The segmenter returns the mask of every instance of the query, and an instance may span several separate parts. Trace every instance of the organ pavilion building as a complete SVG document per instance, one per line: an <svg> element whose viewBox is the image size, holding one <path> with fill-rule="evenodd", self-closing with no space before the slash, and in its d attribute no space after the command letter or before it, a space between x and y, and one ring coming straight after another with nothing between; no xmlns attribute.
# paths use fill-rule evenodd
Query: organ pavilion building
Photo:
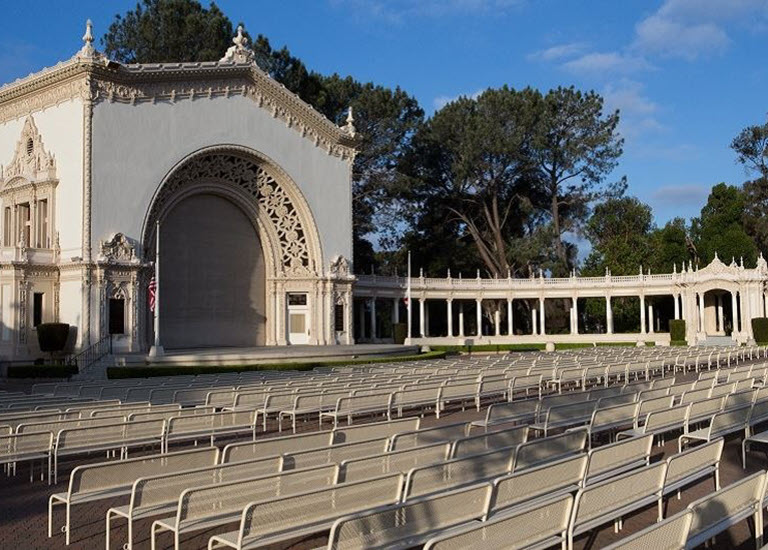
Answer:
<svg viewBox="0 0 768 550"><path fill-rule="evenodd" d="M0 88L0 361L40 357L35 327L48 321L70 324L70 351L86 350L110 340L115 353L147 353L159 333L165 349L392 343L394 324L410 318L408 341L414 344L599 343L670 344L669 319L685 319L687 343L743 344L753 339L751 319L768 315L768 262L760 256L754 269L739 259L716 259L707 266L670 266L670 273L596 277L483 278L448 272L446 277L417 276L410 278L352 274L351 172L357 138L351 111L343 127L331 122L257 67L241 29L219 62L122 65L95 51L89 22L82 49L69 59ZM628 298L638 304L639 331L630 334L614 331L613 304ZM587 300L600 300L606 311L600 327L586 331L581 314ZM156 272L161 315L158 323L149 308L149 285Z"/></svg>
<svg viewBox="0 0 768 550"><path fill-rule="evenodd" d="M112 334L115 351L146 351L153 342L153 318L148 306L148 284L154 273L156 229L160 228L161 273L159 280L163 345L169 348L351 343L352 276L351 166L355 155L355 133L351 113L344 128L335 125L257 67L241 29L219 62L121 65L95 50L89 21L82 49L68 60L0 87L0 198L2 217L0 264L0 358L38 357L36 325L56 321L70 323L74 349L83 349Z"/></svg>

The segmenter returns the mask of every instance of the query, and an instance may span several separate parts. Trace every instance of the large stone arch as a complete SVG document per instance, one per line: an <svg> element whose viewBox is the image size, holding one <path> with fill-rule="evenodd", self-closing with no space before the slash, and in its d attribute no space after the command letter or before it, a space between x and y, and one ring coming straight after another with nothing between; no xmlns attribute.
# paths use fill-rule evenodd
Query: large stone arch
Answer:
<svg viewBox="0 0 768 550"><path fill-rule="evenodd" d="M234 145L220 145L200 150L188 156L171 169L156 191L144 221L142 233L143 251L152 251L155 224L182 196L205 187L216 187L220 191L227 190L235 197L239 197L242 206L253 214L263 233L268 272L268 276L276 278L316 276L322 272L323 260L318 231L310 208L297 185L274 161L253 149Z"/></svg>
<svg viewBox="0 0 768 550"><path fill-rule="evenodd" d="M156 222L161 221L189 199L199 195L220 197L237 206L249 219L255 230L263 253L264 269L259 271L265 278L266 301L264 313L266 320L266 337L264 341L267 345L284 342L284 293L289 283L312 290L322 275L323 260L318 231L311 211L299 188L277 164L260 153L244 147L223 145L204 149L191 154L176 165L165 177L157 190L145 217L142 232L142 242L145 260L153 260ZM160 282L162 288L163 272L161 268Z"/></svg>

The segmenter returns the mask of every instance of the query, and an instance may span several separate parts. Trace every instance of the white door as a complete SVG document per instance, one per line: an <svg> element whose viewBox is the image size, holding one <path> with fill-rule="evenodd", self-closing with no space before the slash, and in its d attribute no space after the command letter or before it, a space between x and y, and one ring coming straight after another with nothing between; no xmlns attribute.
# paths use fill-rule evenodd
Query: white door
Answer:
<svg viewBox="0 0 768 550"><path fill-rule="evenodd" d="M288 340L289 344L306 344L309 342L310 326L308 302L306 293L289 293L287 297L288 311Z"/></svg>

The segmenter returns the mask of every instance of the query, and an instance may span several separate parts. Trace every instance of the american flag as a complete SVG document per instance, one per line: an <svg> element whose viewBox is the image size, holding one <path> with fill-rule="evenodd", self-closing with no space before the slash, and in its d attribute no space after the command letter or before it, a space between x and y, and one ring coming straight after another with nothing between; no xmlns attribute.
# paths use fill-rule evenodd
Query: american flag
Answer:
<svg viewBox="0 0 768 550"><path fill-rule="evenodd" d="M151 312L155 312L156 300L156 292L157 286L155 277L153 276L150 281L148 285L148 292L149 308Z"/></svg>

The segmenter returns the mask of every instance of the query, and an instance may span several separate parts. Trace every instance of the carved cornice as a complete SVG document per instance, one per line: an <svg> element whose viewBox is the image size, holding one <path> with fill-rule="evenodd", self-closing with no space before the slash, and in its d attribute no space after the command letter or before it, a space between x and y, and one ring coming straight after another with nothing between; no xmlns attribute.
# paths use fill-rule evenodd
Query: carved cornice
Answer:
<svg viewBox="0 0 768 550"><path fill-rule="evenodd" d="M356 154L356 137L346 129L340 128L252 63L226 61L214 62L121 65L102 58L75 57L0 88L0 123L76 98L98 102L106 101L128 104L203 100L218 97L242 96L250 99L305 137L335 156L352 161Z"/></svg>

